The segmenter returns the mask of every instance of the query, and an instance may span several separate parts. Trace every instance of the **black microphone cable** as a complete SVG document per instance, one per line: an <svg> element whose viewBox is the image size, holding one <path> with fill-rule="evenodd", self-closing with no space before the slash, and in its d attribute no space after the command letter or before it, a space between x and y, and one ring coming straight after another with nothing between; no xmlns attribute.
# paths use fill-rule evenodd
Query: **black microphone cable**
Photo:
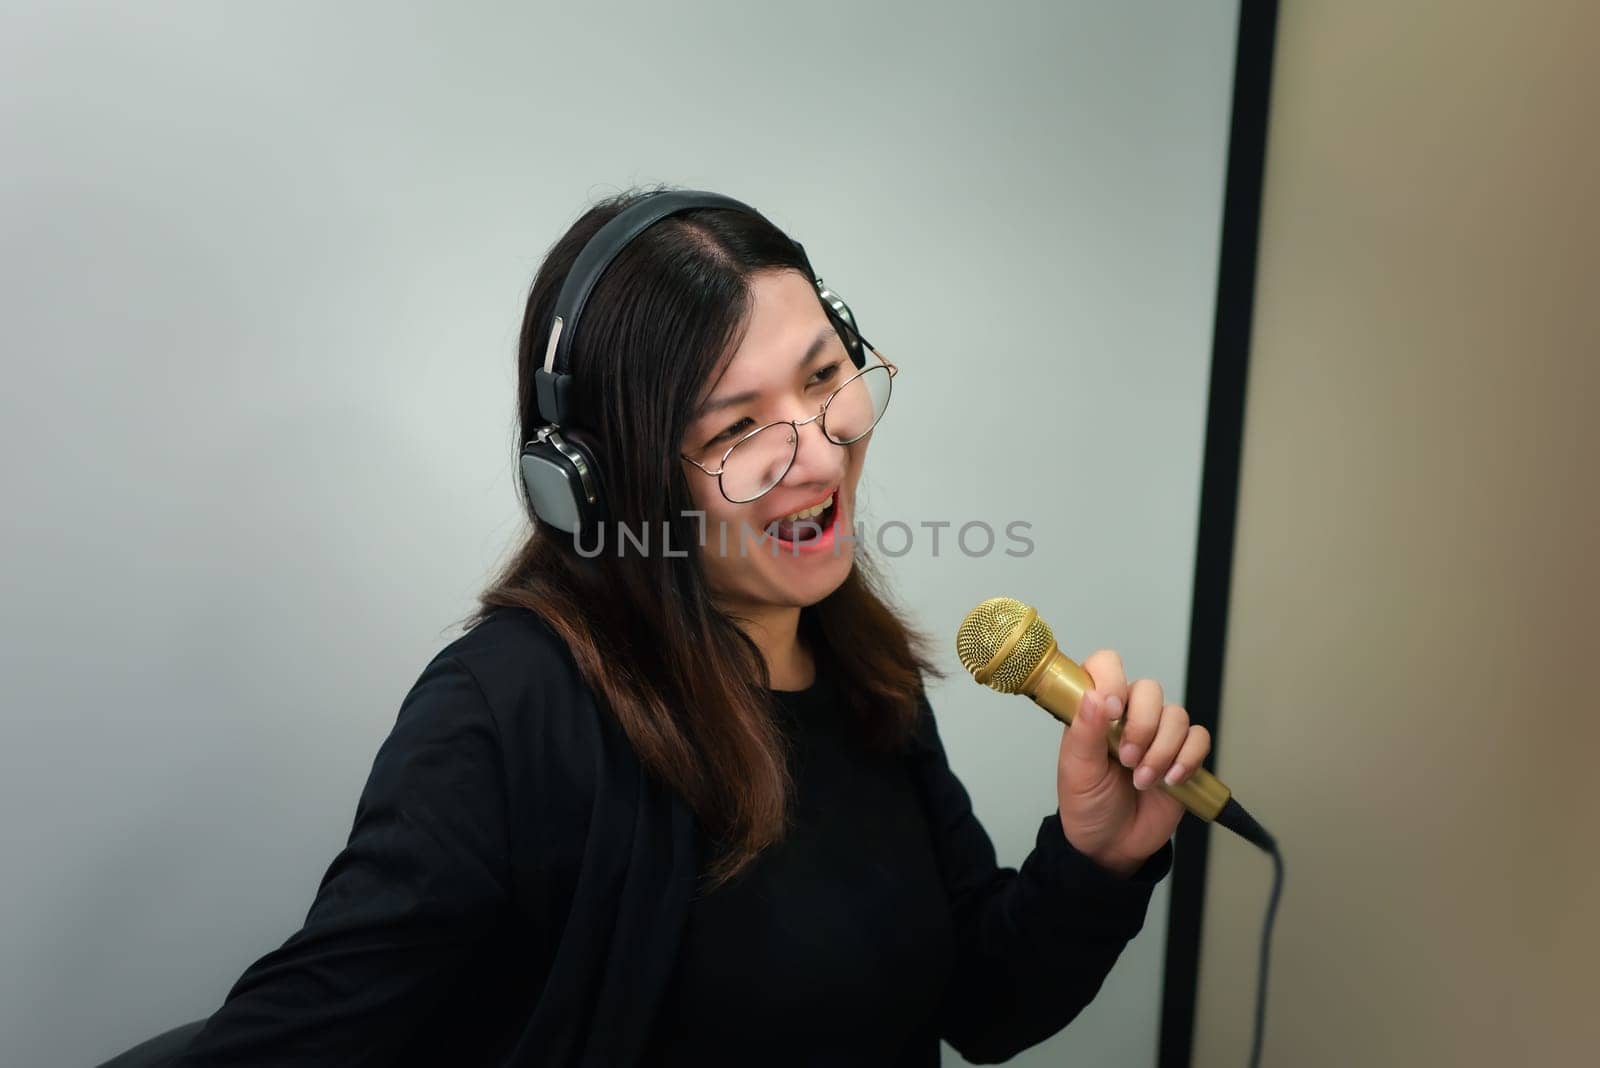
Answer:
<svg viewBox="0 0 1600 1068"><path fill-rule="evenodd" d="M1214 821L1258 846L1272 858L1274 869L1273 881L1263 927L1259 959L1252 1046L1249 1062L1250 1068L1259 1068L1263 1037L1271 935L1284 881L1284 862L1276 840L1231 796Z"/></svg>
<svg viewBox="0 0 1600 1068"><path fill-rule="evenodd" d="M1273 861L1274 869L1273 883L1263 928L1258 969L1258 978L1253 1041L1249 1064L1253 1068L1258 1068L1262 1046L1271 933L1284 881L1284 861L1274 841L1268 850Z"/></svg>

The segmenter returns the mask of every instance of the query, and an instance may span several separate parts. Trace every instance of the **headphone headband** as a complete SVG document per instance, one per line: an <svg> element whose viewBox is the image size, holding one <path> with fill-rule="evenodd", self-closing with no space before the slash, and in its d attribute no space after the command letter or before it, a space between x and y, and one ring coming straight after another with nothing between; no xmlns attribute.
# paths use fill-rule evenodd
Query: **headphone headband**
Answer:
<svg viewBox="0 0 1600 1068"><path fill-rule="evenodd" d="M669 190L647 194L606 222L584 246L564 280L556 301L543 367L535 370L537 404L542 417L552 426L563 425L568 415L572 376L569 371L573 332L589 295L616 256L643 231L669 215L700 208L717 208L739 211L765 220L761 213L736 199L710 192L691 190ZM808 276L812 273L802 245L790 239L806 263Z"/></svg>

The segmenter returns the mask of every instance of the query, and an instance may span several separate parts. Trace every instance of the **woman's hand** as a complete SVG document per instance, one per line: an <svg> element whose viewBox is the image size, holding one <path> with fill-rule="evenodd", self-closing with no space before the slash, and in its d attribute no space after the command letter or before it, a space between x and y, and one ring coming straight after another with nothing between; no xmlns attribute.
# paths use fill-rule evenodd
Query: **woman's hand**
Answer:
<svg viewBox="0 0 1600 1068"><path fill-rule="evenodd" d="M1103 868L1124 876L1134 872L1171 837L1185 810L1182 804L1153 785L1160 779L1174 784L1186 781L1208 756L1212 739L1206 727L1191 724L1184 707L1165 703L1161 684L1149 678L1127 684L1121 659L1116 652L1102 649L1082 663L1095 686L1085 694L1073 722L1064 730L1058 761L1057 787L1061 822L1069 843ZM1124 769L1113 765L1108 748L1106 731L1126 709L1119 757ZM1131 778L1125 768L1135 769Z"/></svg>

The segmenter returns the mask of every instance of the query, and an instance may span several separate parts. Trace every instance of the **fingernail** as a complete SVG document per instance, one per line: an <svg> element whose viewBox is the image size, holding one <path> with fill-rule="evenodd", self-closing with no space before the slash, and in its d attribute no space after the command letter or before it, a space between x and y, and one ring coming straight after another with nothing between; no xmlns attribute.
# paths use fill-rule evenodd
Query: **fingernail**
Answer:
<svg viewBox="0 0 1600 1068"><path fill-rule="evenodd" d="M1147 788L1155 778L1155 774L1154 770L1148 766L1142 766L1134 772L1133 778L1133 782L1136 788L1142 790Z"/></svg>
<svg viewBox="0 0 1600 1068"><path fill-rule="evenodd" d="M1174 763L1164 778L1164 781L1169 785L1175 785L1186 769L1180 764Z"/></svg>
<svg viewBox="0 0 1600 1068"><path fill-rule="evenodd" d="M1119 751L1119 757L1124 766L1132 768L1140 755L1137 745L1130 742L1123 745Z"/></svg>
<svg viewBox="0 0 1600 1068"><path fill-rule="evenodd" d="M1106 698L1106 706L1109 717L1114 719L1121 715L1122 709L1122 700L1116 695L1111 695Z"/></svg>

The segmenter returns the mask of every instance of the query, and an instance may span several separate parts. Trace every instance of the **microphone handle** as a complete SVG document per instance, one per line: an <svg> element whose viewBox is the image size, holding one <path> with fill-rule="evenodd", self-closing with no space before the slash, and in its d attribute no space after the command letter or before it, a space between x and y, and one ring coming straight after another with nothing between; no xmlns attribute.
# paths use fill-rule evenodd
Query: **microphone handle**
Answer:
<svg viewBox="0 0 1600 1068"><path fill-rule="evenodd" d="M1093 680L1082 667L1060 652L1058 648L1047 655L1031 679L1024 683L1023 690L1035 703L1063 723L1070 724L1085 692L1093 687ZM1209 822L1215 821L1229 804L1232 791L1202 766L1194 770L1184 782L1172 786L1158 779L1155 785L1180 802L1191 813ZM1110 726L1107 737L1108 747L1114 760L1120 760L1118 752L1125 719L1119 719ZM1229 811L1244 811L1234 802ZM1232 828L1232 820L1223 820L1223 825Z"/></svg>

